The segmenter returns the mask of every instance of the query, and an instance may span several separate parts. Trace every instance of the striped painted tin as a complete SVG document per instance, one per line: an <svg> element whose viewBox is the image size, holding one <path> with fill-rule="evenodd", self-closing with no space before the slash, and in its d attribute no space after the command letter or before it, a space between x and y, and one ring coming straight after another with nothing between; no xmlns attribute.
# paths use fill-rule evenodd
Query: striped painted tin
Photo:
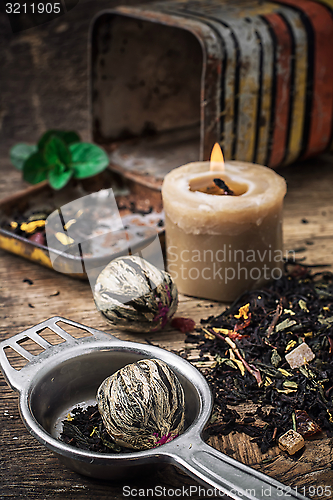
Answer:
<svg viewBox="0 0 333 500"><path fill-rule="evenodd" d="M333 0L280 0L273 2L250 0L185 0L159 2L137 7L123 7L100 14L123 18L124 23L130 18L181 29L192 33L199 42L202 50L202 70L200 100L200 159L208 159L214 142L220 142L226 159L237 159L276 167L315 155L331 148L333 139ZM109 134L101 116L101 106L103 99L112 98L93 77L92 90L93 135L97 142L117 141L121 136L121 130ZM94 35L99 24L98 18L92 31L93 48L92 69L95 75L99 55ZM151 39L151 46L160 44L157 30L156 39ZM131 116L126 130L131 130ZM168 127L172 128L173 124L168 122ZM154 119L158 123L158 113ZM174 128L178 126L175 119Z"/></svg>

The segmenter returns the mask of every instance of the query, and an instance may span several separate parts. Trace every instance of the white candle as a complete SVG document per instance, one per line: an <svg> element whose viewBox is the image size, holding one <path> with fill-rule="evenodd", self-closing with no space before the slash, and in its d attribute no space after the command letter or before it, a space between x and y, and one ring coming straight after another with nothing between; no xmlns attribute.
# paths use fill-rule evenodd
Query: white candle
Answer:
<svg viewBox="0 0 333 500"><path fill-rule="evenodd" d="M181 293L202 298L224 301L232 301L240 294L246 290L261 286L265 282L282 276L282 215L283 201L286 191L286 184L283 178L267 167L244 162L232 161L224 165L214 163L214 172L210 171L210 162L198 162L188 164L173 170L165 177L162 189L165 219L168 270L173 277ZM209 194L215 191L206 188L213 185L216 178L222 179L234 193L234 195L223 195Z"/></svg>

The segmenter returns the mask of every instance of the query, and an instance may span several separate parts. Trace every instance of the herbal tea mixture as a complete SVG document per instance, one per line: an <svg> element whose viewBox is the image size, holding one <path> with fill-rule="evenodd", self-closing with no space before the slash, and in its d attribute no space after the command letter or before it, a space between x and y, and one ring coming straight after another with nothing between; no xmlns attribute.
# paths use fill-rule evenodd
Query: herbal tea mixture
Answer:
<svg viewBox="0 0 333 500"><path fill-rule="evenodd" d="M233 305L218 316L202 320L199 335L188 334L186 342L197 343L202 361L214 357L215 361L210 369L203 370L214 395L215 403L214 415L208 428L210 434L227 434L233 431L243 432L253 437L263 453L276 444L279 437L290 429L294 429L306 438L322 430L330 437L333 433L333 276L331 272L311 273L306 266L287 264L287 274L262 289L243 294ZM257 403L257 411L247 412L243 420L233 407L246 402ZM258 423L259 419L265 422L264 426Z"/></svg>
<svg viewBox="0 0 333 500"><path fill-rule="evenodd" d="M74 408L63 422L63 428L60 437L62 441L77 448L88 450L93 452L108 453L116 453L125 452L130 450L117 445L113 441L108 434L103 423L102 418L99 412L97 404L86 407L86 409L79 407Z"/></svg>
<svg viewBox="0 0 333 500"><path fill-rule="evenodd" d="M333 435L333 278L332 272L311 273L306 266L287 264L287 273L281 279L271 283L262 289L245 293L219 316L202 319L198 334L187 333L186 343L197 344L202 361L215 358L211 368L202 370L214 395L214 413L207 429L210 435L227 434L234 431L243 432L251 436L263 453L277 444L279 438L292 428L305 438L323 430L329 437ZM115 444L107 433L96 405L87 409L75 408L64 422L62 438L67 444L104 453L130 451ZM243 419L234 407L246 403L255 403L258 409L246 412Z"/></svg>
<svg viewBox="0 0 333 500"><path fill-rule="evenodd" d="M26 206L15 207L8 214L0 209L0 228L10 233L27 239L34 243L41 245L46 245L45 226L50 215L54 213L53 217L57 217L56 209L60 202L52 194L46 200L47 194L42 193L37 201L33 199L26 202ZM163 228L164 220L160 218L160 214L149 204L145 203L147 199L142 201L134 194L130 194L127 189L114 185L112 188L117 200L119 210L124 223L124 230L128 230L135 220L132 216L138 215L137 225ZM73 204L73 213L68 213L67 218L72 217L70 221L71 233L74 239L90 238L95 235L101 234L112 222L111 211L107 211L102 216L98 208L89 206L76 211ZM63 226L53 219L55 237L64 247L74 242L63 234ZM87 196L88 192L75 185L72 192L77 197ZM73 201L69 198L66 203Z"/></svg>

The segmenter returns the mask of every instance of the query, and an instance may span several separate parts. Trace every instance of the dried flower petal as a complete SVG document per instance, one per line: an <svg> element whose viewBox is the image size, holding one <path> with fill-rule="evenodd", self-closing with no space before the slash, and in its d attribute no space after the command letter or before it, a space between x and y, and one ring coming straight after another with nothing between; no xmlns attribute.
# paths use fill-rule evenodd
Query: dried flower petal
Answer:
<svg viewBox="0 0 333 500"><path fill-rule="evenodd" d="M193 331L194 331L196 325L195 321L189 318L178 317L174 317L171 322L171 326L176 329L182 332L183 333L189 333Z"/></svg>
<svg viewBox="0 0 333 500"><path fill-rule="evenodd" d="M248 319L249 315L249 310L250 304L248 303L243 306L239 308L239 311L237 315L235 315L233 316L237 319L239 319L241 318Z"/></svg>

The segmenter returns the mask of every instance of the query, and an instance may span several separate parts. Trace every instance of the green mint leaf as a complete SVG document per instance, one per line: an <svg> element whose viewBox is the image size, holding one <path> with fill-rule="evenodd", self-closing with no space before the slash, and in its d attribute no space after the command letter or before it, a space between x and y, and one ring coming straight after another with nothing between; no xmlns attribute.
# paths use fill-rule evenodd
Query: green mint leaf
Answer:
<svg viewBox="0 0 333 500"><path fill-rule="evenodd" d="M86 143L77 143L69 146L72 156L72 167L74 170L74 178L80 179L92 176L104 170L109 165L109 160L107 155L104 150L94 144Z"/></svg>
<svg viewBox="0 0 333 500"><path fill-rule="evenodd" d="M23 168L24 163L29 157L30 156L37 151L37 147L36 145L32 145L21 143L19 143L12 147L10 151L10 157L11 161L15 167L19 170L22 170Z"/></svg>
<svg viewBox="0 0 333 500"><path fill-rule="evenodd" d="M71 154L68 148L63 140L56 136L52 136L46 144L44 148L44 158L48 165L55 165L59 163L66 165L70 164L72 159Z"/></svg>
<svg viewBox="0 0 333 500"><path fill-rule="evenodd" d="M46 179L47 175L48 166L44 159L43 155L39 151L30 156L24 163L23 168L23 179L28 182L32 184L36 184Z"/></svg>
<svg viewBox="0 0 333 500"><path fill-rule="evenodd" d="M67 145L73 144L78 142L82 142L81 141L80 135L73 131L64 131L60 136L64 141Z"/></svg>
<svg viewBox="0 0 333 500"><path fill-rule="evenodd" d="M53 137L58 137L62 140L68 145L79 142L81 141L80 137L76 132L72 131L52 130L50 130L43 134L43 135L39 141L38 144L38 148L41 152L42 151L46 145L47 142Z"/></svg>
<svg viewBox="0 0 333 500"><path fill-rule="evenodd" d="M69 169L63 163L58 163L49 168L48 173L48 180L52 188L58 190L64 187L68 182L73 174L73 170Z"/></svg>

